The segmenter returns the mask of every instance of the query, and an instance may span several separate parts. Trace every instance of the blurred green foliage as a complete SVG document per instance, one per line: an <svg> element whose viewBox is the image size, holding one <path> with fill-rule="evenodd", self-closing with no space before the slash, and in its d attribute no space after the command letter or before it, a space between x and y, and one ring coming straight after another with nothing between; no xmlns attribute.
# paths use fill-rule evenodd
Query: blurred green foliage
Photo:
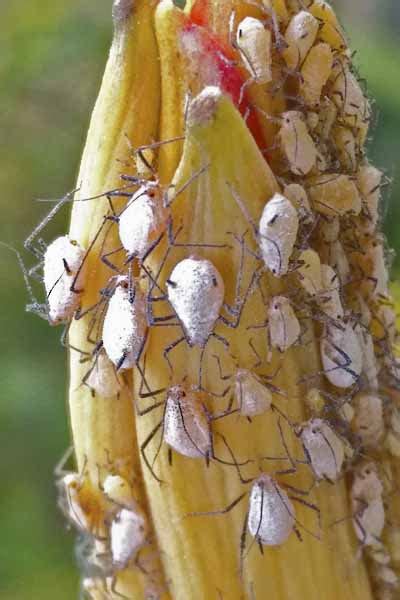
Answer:
<svg viewBox="0 0 400 600"><path fill-rule="evenodd" d="M2 40L0 62L0 130L3 134L0 149L0 181L1 197L0 239L18 247L34 226L49 209L50 205L35 202L34 198L58 198L73 187L90 114L100 82L111 36L110 2L88 3L81 0L70 0L66 3L37 0L15 0L1 3ZM58 342L61 331L50 328L35 316L24 313L26 294L15 256L2 247L0 253L1 294L0 333L2 356L0 367L1 392L0 415L2 445L0 513L0 600L72 600L77 597L78 579L73 564L72 534L66 532L63 521L57 511L52 468L67 446L69 437L65 404L66 375L64 354ZM399 60L399 40L394 37L396 29L387 17L396 7L387 0L385 15L361 28L359 19L345 23L354 47L359 49L357 62L379 109L370 152L376 163L395 179L387 203L386 229L391 245L400 251L400 205L394 200L399 196L400 114ZM48 239L65 230L68 216L66 210L49 226ZM353 0L352 5L363 5L365 0ZM397 9L397 31L400 15Z"/></svg>

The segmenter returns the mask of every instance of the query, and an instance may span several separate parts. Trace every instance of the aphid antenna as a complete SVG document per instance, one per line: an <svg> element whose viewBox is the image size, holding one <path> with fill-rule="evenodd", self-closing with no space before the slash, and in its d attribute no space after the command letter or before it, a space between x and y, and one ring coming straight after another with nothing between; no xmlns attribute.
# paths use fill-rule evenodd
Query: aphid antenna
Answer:
<svg viewBox="0 0 400 600"><path fill-rule="evenodd" d="M244 478L240 470L240 466L244 466L249 463L254 461L250 460L245 461L247 462L238 463L236 458L231 447L228 443L225 436L219 432L215 432L214 435L216 435L221 439L231 458L232 463L225 462L221 463L231 466L234 466L238 475L239 479L242 484L246 484L250 483L254 481L254 477L248 478ZM215 456L212 457L215 458Z"/></svg>
<svg viewBox="0 0 400 600"><path fill-rule="evenodd" d="M178 197L197 179L209 169L211 163L209 162L194 172L185 183L182 184L182 186L175 190L172 197L169 196L169 191L175 187L172 183L169 185L164 195L164 207L169 208Z"/></svg>
<svg viewBox="0 0 400 600"><path fill-rule="evenodd" d="M360 376L356 373L350 368L349 368L352 363L351 359L346 352L339 347L330 339L330 344L333 349L346 361L342 364L337 361L336 358L332 360L337 363L337 367L333 367L329 369L321 370L313 374L304 376L298 380L298 384L305 383L319 377L320 375L324 375L327 373L333 372L340 369L348 373L353 377L354 381L353 385L356 385L360 381Z"/></svg>
<svg viewBox="0 0 400 600"><path fill-rule="evenodd" d="M58 480L65 476L74 472L72 469L67 469L65 468L68 463L74 454L74 448L71 444L63 454L61 458L58 462L54 468L54 475L57 481Z"/></svg>

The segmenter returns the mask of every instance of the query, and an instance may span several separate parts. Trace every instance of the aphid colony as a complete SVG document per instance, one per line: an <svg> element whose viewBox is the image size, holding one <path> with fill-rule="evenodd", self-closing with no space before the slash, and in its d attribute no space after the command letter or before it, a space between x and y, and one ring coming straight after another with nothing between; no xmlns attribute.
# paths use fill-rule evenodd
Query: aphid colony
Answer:
<svg viewBox="0 0 400 600"><path fill-rule="evenodd" d="M314 484L332 485L345 474L349 481L354 534L374 565L378 589L392 591L398 584L382 534L390 526L386 520L384 473L379 467L378 453L384 448L396 458L400 455L400 420L390 396L396 396L400 374L393 350L396 339L395 316L388 287L385 243L379 232L382 173L368 163L363 150L372 111L352 68L345 40L331 7L322 0L307 3L263 2L259 18L249 16L238 22L233 12L230 24L231 45L248 77L244 85L250 93L254 85L285 98L285 110L279 114L258 116L276 124L276 135L265 156L274 163L280 191L265 200L256 219L250 216L245 199L238 193L233 182L225 182L232 201L243 217L238 236L249 227L256 251L241 243L242 252L258 263L246 290L236 294L232 307L226 303L226 283L214 260L204 256L206 247L227 247L228 231L208 244L179 244L180 227L173 214L173 202L183 189L172 194L157 181L156 166L158 143L136 153L137 176L123 176L125 187L106 194L110 208L100 229L85 249L65 235L46 246L42 239L32 244L48 221L46 217L25 244L42 261L46 303L41 305L33 298L29 307L55 325L88 316L90 352L75 348L90 365L82 383L100 397L115 398L125 384L124 373L132 368L142 383L136 405L138 419L161 406L164 415L139 448L145 465L160 482L154 463L146 454L155 435L161 434L161 444L190 460L198 459L238 473L241 481L252 485L222 512L228 512L246 497L247 509L240 556L244 557L247 530L260 547L282 545L294 531L301 539L302 524L296 517L295 502L301 502L318 514L320 509L307 499L308 493L290 486L280 474L268 469L244 481L239 467L257 461L254 456L239 464L231 447L235 440L222 439L230 458L222 458L215 449L219 420L234 417L250 420L267 413L276 421L291 469L287 476L305 467ZM266 331L264 341L270 357L284 365L285 357L295 349L307 349L307 334L311 329L319 347L320 369L299 380L309 415L303 422L294 422L279 405L280 388L261 369L232 362L233 372L219 377L228 384L222 395L203 388L202 361L197 381L174 381L174 349L179 345L200 349L201 362L211 339L220 343L221 351L233 359L227 328L236 329L249 301L272 283L276 292L263 299ZM139 557L151 538L147 515L135 500L131 485L118 475L109 474L95 493L98 509L84 500L91 496L85 476L70 473L59 478L63 508L70 521L94 543L109 558L100 578L113 583L116 572L133 564L147 572ZM146 345L151 330L173 326L180 332L176 339L165 347L163 356L171 371L171 383L161 390L150 390L145 375ZM88 265L94 255L109 268L109 280L93 305L80 306L87 282ZM152 273L147 260L165 244L169 272ZM281 426L282 419L302 455L291 457ZM117 227L121 245L115 249L107 246L108 231ZM221 397L230 397L228 410L214 411L208 407ZM119 211L115 210L112 197L126 198L126 205ZM185 189L207 173L207 168L192 175ZM141 400L158 396L159 401L143 410ZM156 306L166 304L168 315L157 316ZM174 251L177 247L182 255L173 262ZM84 583L90 589L91 576Z"/></svg>

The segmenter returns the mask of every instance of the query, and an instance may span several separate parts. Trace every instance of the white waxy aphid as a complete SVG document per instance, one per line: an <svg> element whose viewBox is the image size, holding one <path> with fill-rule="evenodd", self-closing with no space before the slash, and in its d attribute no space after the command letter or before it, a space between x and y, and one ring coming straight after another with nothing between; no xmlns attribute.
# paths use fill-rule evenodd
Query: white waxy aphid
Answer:
<svg viewBox="0 0 400 600"><path fill-rule="evenodd" d="M351 498L353 514L353 524L356 535L363 545L372 546L376 545L379 541L385 524L385 511L383 501L383 485L379 478L374 463L367 463L355 473L354 480L351 489Z"/></svg>
<svg viewBox="0 0 400 600"><path fill-rule="evenodd" d="M321 97L322 91L330 76L333 63L333 54L329 45L325 43L319 43L312 48L305 59L301 71L301 80L299 88L299 93L307 105L313 107L318 107Z"/></svg>
<svg viewBox="0 0 400 600"><path fill-rule="evenodd" d="M120 377L117 373L114 365L110 360L105 352L101 351L95 361L90 373L85 382L95 393L104 398L110 398L118 395L122 388L122 382Z"/></svg>
<svg viewBox="0 0 400 600"><path fill-rule="evenodd" d="M178 385L168 389L163 424L163 438L166 443L178 453L190 458L195 458L208 457L211 452L211 434L210 427L206 412L201 400L201 393L188 389Z"/></svg>
<svg viewBox="0 0 400 600"><path fill-rule="evenodd" d="M318 303L322 311L332 319L340 319L344 317L344 311L341 299L340 290L341 288L340 281L337 274L330 265L321 264L321 271L323 291L318 298Z"/></svg>
<svg viewBox="0 0 400 600"><path fill-rule="evenodd" d="M313 45L317 35L319 27L319 23L317 19L307 11L301 11L292 18L285 32L284 38L288 46L282 53L287 65L291 69L299 69L309 51Z"/></svg>
<svg viewBox="0 0 400 600"><path fill-rule="evenodd" d="M176 314L184 329L188 342L193 345L204 346L212 332L222 306L225 292L223 279L214 265L208 260L193 256L183 260L176 265L167 281L168 298Z"/></svg>
<svg viewBox="0 0 400 600"><path fill-rule="evenodd" d="M272 35L270 30L265 28L261 21L252 17L245 17L239 24L236 37L236 44L239 50L242 60L252 77L257 83L264 84L272 81L272 71L271 67L272 57Z"/></svg>
<svg viewBox="0 0 400 600"><path fill-rule="evenodd" d="M329 251L329 263L332 267L336 271L342 286L348 282L350 278L351 271L348 259L346 253L340 240L336 240L330 244Z"/></svg>
<svg viewBox="0 0 400 600"><path fill-rule="evenodd" d="M309 7L310 13L319 21L320 27L318 35L319 39L331 45L334 50L342 50L346 48L347 44L344 34L333 9L325 0L315 0Z"/></svg>
<svg viewBox="0 0 400 600"><path fill-rule="evenodd" d="M299 217L295 208L289 200L284 196L277 193L267 203L263 211L259 224L259 244L263 259L266 266L275 276L280 277L288 272L289 264L296 240L299 224Z"/></svg>
<svg viewBox="0 0 400 600"><path fill-rule="evenodd" d="M74 526L83 531L91 531L91 524L89 516L82 506L80 491L82 488L82 479L80 475L76 473L68 473L60 480L59 485L62 493L63 503L65 502L65 507L63 507L67 516L74 525Z"/></svg>
<svg viewBox="0 0 400 600"><path fill-rule="evenodd" d="M300 283L307 293L312 296L315 296L324 291L322 279L321 263L319 255L315 250L310 248L303 251L299 256L299 266L296 271L299 277Z"/></svg>
<svg viewBox="0 0 400 600"><path fill-rule="evenodd" d="M362 196L364 211L366 215L364 229L369 232L373 232L378 224L380 218L379 209L379 204L381 197L381 192L380 187L383 175L383 173L373 166L368 164L367 164L360 167L357 173L357 183Z"/></svg>
<svg viewBox="0 0 400 600"><path fill-rule="evenodd" d="M383 407L383 403L381 398L375 394L369 393L359 393L355 398L352 403L355 410L355 415L352 424L354 430L359 437L363 445L368 448L373 448L379 445L384 436L385 430Z"/></svg>
<svg viewBox="0 0 400 600"><path fill-rule="evenodd" d="M278 484L274 479L266 474L261 474L254 483L251 490L249 503L248 526L250 534L264 545L271 546L277 546L281 545L288 539L294 528L295 524L295 513L294 508L287 494Z"/></svg>
<svg viewBox="0 0 400 600"><path fill-rule="evenodd" d="M356 78L350 70L348 66L339 61L334 71L334 77L331 95L336 105L340 111L342 119L350 126L359 129L359 137L360 143L364 142L367 128L371 113L368 101Z"/></svg>
<svg viewBox="0 0 400 600"><path fill-rule="evenodd" d="M126 207L119 216L119 235L123 246L129 255L141 259L159 234L166 221L165 210L161 207L160 195L156 187L142 186L132 197Z"/></svg>
<svg viewBox="0 0 400 600"><path fill-rule="evenodd" d="M330 217L341 217L348 213L356 215L360 213L362 205L360 195L356 185L352 179L347 175L335 174L323 174L311 178L308 183L308 192L312 202L316 211Z"/></svg>
<svg viewBox="0 0 400 600"><path fill-rule="evenodd" d="M134 509L137 504L133 496L132 489L128 482L124 478L119 475L108 475L104 481L103 486L103 491L109 501L121 508Z"/></svg>
<svg viewBox="0 0 400 600"><path fill-rule="evenodd" d="M81 290L85 279L85 269L82 265L85 255L85 250L75 241L70 239L67 234L58 238L47 247L44 256L44 264L43 268L44 282L49 310L49 322L54 325L71 319L74 313L79 307L80 299L79 290Z"/></svg>
<svg viewBox="0 0 400 600"><path fill-rule="evenodd" d="M132 290L128 277L120 276L117 280L116 288L109 302L103 325L103 342L104 348L110 360L120 369L130 369L136 364L143 346L147 329L145 298L137 283L134 283Z"/></svg>
<svg viewBox="0 0 400 600"><path fill-rule="evenodd" d="M378 369L377 360L375 355L374 344L372 336L368 329L366 329L362 326L357 326L356 331L362 351L363 359L363 368L362 372L368 384L368 388L372 390L378 390Z"/></svg>
<svg viewBox="0 0 400 600"><path fill-rule="evenodd" d="M308 174L315 165L317 156L317 149L309 133L305 122L302 113L295 111L289 111L282 114L282 124L278 134L280 139L282 149L288 161L290 169L294 174L303 176Z"/></svg>
<svg viewBox="0 0 400 600"><path fill-rule="evenodd" d="M110 543L113 562L117 568L125 568L130 561L134 559L137 553L145 544L148 533L148 525L146 515L138 508L135 510L122 509L117 515L111 524L110 533Z"/></svg>
<svg viewBox="0 0 400 600"><path fill-rule="evenodd" d="M272 403L272 393L260 380L254 373L246 369L238 369L234 376L235 384L235 396L241 415L247 417L254 417L262 414L271 409Z"/></svg>
<svg viewBox="0 0 400 600"><path fill-rule="evenodd" d="M333 482L339 477L345 456L344 451L344 444L327 422L321 419L313 419L302 425L299 433L306 455L310 462L311 467L314 472L317 479L326 479Z"/></svg>
<svg viewBox="0 0 400 600"><path fill-rule="evenodd" d="M326 325L321 340L321 357L325 376L330 383L340 388L346 388L352 386L357 382L362 371L362 351L359 344L357 336L350 322L342 322L340 327Z"/></svg>
<svg viewBox="0 0 400 600"><path fill-rule="evenodd" d="M301 328L298 320L288 298L281 296L276 296L271 299L268 312L268 318L269 336L271 347L276 348L282 353L286 351L298 341L301 332Z"/></svg>
<svg viewBox="0 0 400 600"><path fill-rule="evenodd" d="M292 204L296 209L298 213L299 219L305 223L311 223L313 220L313 212L310 205L307 194L305 190L301 185L294 183L287 185L284 189L283 194Z"/></svg>
<svg viewBox="0 0 400 600"><path fill-rule="evenodd" d="M336 146L337 156L342 166L349 172L354 172L357 166L358 152L358 147L354 135L349 127L344 127L340 125L336 125L333 129L332 136L335 146Z"/></svg>

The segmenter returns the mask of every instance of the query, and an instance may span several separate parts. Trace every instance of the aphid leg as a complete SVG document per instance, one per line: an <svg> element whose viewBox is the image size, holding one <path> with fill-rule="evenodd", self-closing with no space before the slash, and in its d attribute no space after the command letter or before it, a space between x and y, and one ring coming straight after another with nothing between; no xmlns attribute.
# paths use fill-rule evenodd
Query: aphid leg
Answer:
<svg viewBox="0 0 400 600"><path fill-rule="evenodd" d="M199 511L187 513L184 517L201 516L215 516L228 513L239 504L242 499L246 497L247 493L246 491L240 495L232 502L228 506L223 509L221 509L214 511Z"/></svg>
<svg viewBox="0 0 400 600"><path fill-rule="evenodd" d="M60 342L63 347L77 352L82 356L80 357L85 357L87 361L92 355L92 353L83 350L78 348L77 347L70 344L68 338L69 334L69 330L72 322L71 321L65 325L62 332L60 339ZM81 360L81 362L85 362L83 361Z"/></svg>
<svg viewBox="0 0 400 600"><path fill-rule="evenodd" d="M121 246L116 249L101 255L101 259L104 264L116 273L123 274L123 271L119 268L113 263L109 260L109 257L124 251L124 250L123 246Z"/></svg>
<svg viewBox="0 0 400 600"><path fill-rule="evenodd" d="M321 517L321 512L318 506L303 499L296 496L288 496L291 500L301 504L312 510L316 513L318 522L318 527L320 531L322 530ZM321 540L320 536L312 532L306 528L295 519L299 526L305 531L313 537L319 541ZM285 483L284 486L288 487Z"/></svg>
<svg viewBox="0 0 400 600"><path fill-rule="evenodd" d="M238 463L232 449L228 443L224 435L219 432L215 432L215 434L222 439L223 443L232 459L232 463L223 462L227 465L234 466L236 470L241 483L246 484L252 482L255 478L246 478L248 479L243 478L242 474L240 470L240 466L244 466L250 462L252 462L248 460L243 463ZM215 455L212 456L215 458ZM214 448L213 451L214 453Z"/></svg>
<svg viewBox="0 0 400 600"><path fill-rule="evenodd" d="M164 204L166 208L170 207L177 197L185 191L191 184L194 180L201 176L204 172L208 170L210 164L207 164L202 167L193 173L185 183L179 188L175 192L172 198L169 198L169 190L174 186L170 185L167 191L164 196Z"/></svg>
<svg viewBox="0 0 400 600"><path fill-rule="evenodd" d="M166 361L167 362L170 369L171 373L173 373L173 367L171 362L169 358L169 353L181 343L187 340L185 336L183 336L170 344L165 348L163 352L163 356Z"/></svg>
<svg viewBox="0 0 400 600"><path fill-rule="evenodd" d="M61 458L56 465L54 469L54 474L56 479L60 479L64 476L73 472L71 469L65 469L65 467L68 463L74 453L74 448L71 444L63 454Z"/></svg>
<svg viewBox="0 0 400 600"><path fill-rule="evenodd" d="M241 533L240 540L240 549L239 572L241 579L243 576L243 568L245 556L245 550L246 546L247 534L249 514L249 509L248 509L245 516Z"/></svg>
<svg viewBox="0 0 400 600"><path fill-rule="evenodd" d="M156 474L151 463L148 458L145 451L147 447L160 429L163 428L163 420L161 420L152 430L148 435L140 447L140 451L143 458L145 464L156 481L160 483L164 483ZM163 434L161 437L161 444L162 442ZM154 465L154 460L153 463Z"/></svg>

